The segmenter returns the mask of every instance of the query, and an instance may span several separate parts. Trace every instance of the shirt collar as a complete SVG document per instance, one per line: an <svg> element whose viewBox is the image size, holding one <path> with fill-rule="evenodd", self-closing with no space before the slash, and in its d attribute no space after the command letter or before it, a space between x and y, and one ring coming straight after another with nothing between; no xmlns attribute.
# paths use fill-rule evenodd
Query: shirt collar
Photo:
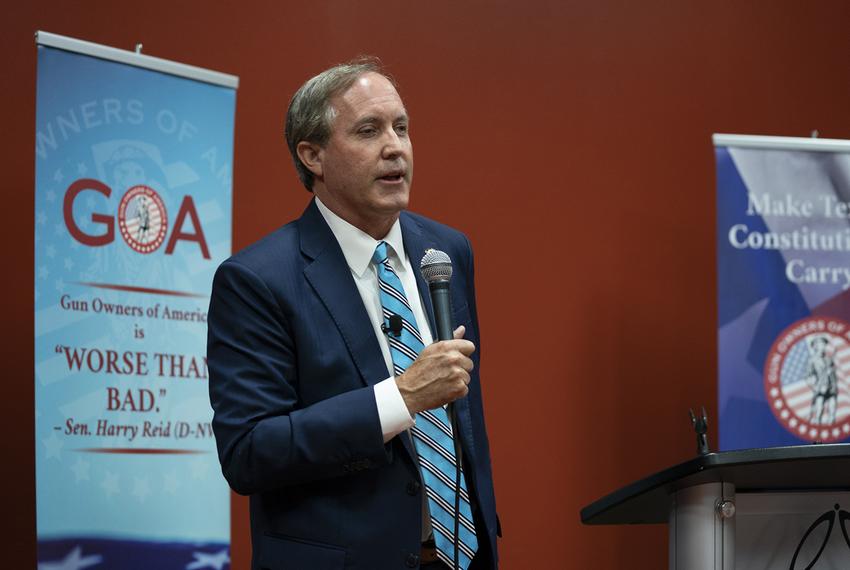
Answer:
<svg viewBox="0 0 850 570"><path fill-rule="evenodd" d="M323 204L318 197L313 197L319 210L338 242L348 265L354 274L359 277L363 275L370 266L373 254L379 242L369 235L340 217ZM395 270L404 272L407 268L406 255L404 251L402 234L398 218L382 240L389 245L388 254Z"/></svg>

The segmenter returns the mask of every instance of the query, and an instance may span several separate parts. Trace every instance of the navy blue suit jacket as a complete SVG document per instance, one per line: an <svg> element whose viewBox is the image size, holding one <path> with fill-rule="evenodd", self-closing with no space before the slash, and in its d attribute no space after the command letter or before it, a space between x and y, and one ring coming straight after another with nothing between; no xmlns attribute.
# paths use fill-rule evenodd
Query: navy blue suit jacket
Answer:
<svg viewBox="0 0 850 570"><path fill-rule="evenodd" d="M285 226L222 263L214 279L208 323L208 359L214 430L224 476L235 491L250 496L254 569L348 569L377 570L416 567L421 541L421 481L414 450L406 433L384 443L372 385L391 376L340 246L312 200L300 219ZM479 374L480 348L473 279L473 260L469 242L461 233L420 216L403 211L400 219L405 249L415 263L429 247L446 251L454 262L451 289L455 325L466 325L466 337L477 345L469 395L456 403L464 454L464 470L472 491L475 520L486 568L495 568L497 521L488 442L485 428ZM416 271L419 290L433 331L433 311L427 285Z"/></svg>

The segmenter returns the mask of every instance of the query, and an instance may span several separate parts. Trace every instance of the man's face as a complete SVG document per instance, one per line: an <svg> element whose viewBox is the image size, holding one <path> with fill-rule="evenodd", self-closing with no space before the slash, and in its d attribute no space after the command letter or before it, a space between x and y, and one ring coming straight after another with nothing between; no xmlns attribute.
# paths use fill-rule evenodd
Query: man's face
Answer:
<svg viewBox="0 0 850 570"><path fill-rule="evenodd" d="M408 204L413 168L412 144L408 132L408 117L401 98L389 80L377 73L368 73L359 77L349 89L331 100L336 115L332 121L330 139L319 151L322 171L314 189L321 200L339 215L354 225L370 233L369 228L395 218Z"/></svg>

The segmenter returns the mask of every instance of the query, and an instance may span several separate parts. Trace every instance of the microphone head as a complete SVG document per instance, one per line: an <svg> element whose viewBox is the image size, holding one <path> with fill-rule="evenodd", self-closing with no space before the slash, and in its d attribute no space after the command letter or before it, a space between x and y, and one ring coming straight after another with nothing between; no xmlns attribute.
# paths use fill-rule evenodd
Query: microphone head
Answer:
<svg viewBox="0 0 850 570"><path fill-rule="evenodd" d="M449 281L452 275L452 265L450 257L444 252L436 249L427 250L420 263L420 270L423 277L428 284L443 281Z"/></svg>

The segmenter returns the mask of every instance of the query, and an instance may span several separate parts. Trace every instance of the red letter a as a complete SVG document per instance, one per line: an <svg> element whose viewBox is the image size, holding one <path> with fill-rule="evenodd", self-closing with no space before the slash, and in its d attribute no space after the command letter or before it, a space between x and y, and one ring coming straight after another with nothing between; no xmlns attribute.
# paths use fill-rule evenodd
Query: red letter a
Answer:
<svg viewBox="0 0 850 570"><path fill-rule="evenodd" d="M181 205L175 221L174 228L167 245L165 253L172 254L178 240L192 241L198 243L201 249L202 254L205 259L210 259L208 247L200 223L193 200L190 196L185 196ZM198 233L184 233L182 229L187 213L191 219L193 228Z"/></svg>

